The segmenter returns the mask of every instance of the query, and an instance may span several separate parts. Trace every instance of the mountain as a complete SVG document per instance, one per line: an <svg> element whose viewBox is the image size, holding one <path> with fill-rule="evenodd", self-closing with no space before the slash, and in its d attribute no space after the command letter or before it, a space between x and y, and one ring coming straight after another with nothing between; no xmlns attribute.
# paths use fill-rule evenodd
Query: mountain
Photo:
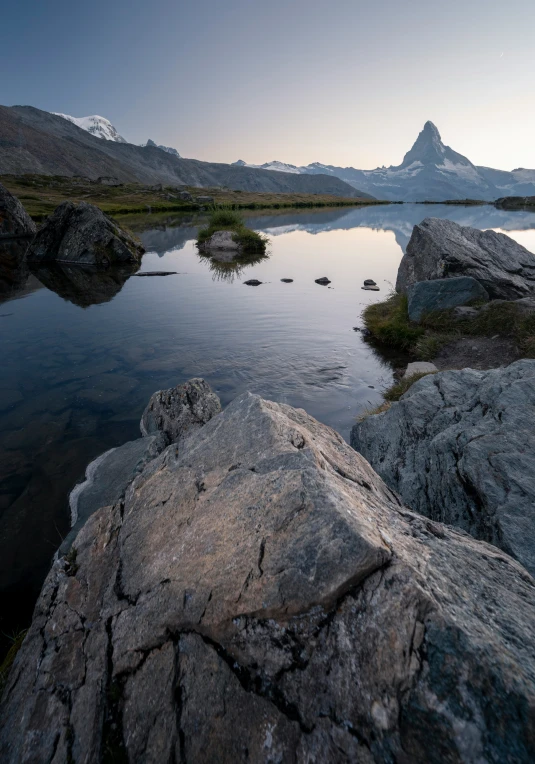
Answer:
<svg viewBox="0 0 535 764"><path fill-rule="evenodd" d="M161 150L180 158L180 155L176 149L174 148L156 144L154 141L149 138L145 144L141 144L142 147L155 147Z"/></svg>
<svg viewBox="0 0 535 764"><path fill-rule="evenodd" d="M120 143L126 143L126 141L117 131L110 121L103 117L96 115L78 118L60 113L52 113L69 121L84 130L99 138Z"/></svg>
<svg viewBox="0 0 535 764"><path fill-rule="evenodd" d="M239 166L270 170L280 172L285 172L293 174L306 174L302 172L303 168L275 160L260 165L246 164L243 160L239 160L232 165L234 166Z"/></svg>
<svg viewBox="0 0 535 764"><path fill-rule="evenodd" d="M382 199L408 201L439 201L469 198L492 200L502 196L513 195L526 196L535 194L535 171L519 168L511 172L476 166L467 158L443 143L439 131L433 123L428 121L399 166L383 167L368 171L348 167L344 168L317 162L304 166L285 165L280 162L270 162L260 166L269 170L277 170L279 165L294 169L288 171L304 174L325 174L337 177L355 188ZM243 166L249 166L241 160Z"/></svg>
<svg viewBox="0 0 535 764"><path fill-rule="evenodd" d="M32 174L82 176L95 179L101 176L113 176L122 182L159 183L200 187L223 187L248 191L280 193L327 194L344 197L367 197L334 175L318 175L296 174L180 158L155 146L142 147L115 140L104 140L67 119L29 106L0 107L0 174Z"/></svg>

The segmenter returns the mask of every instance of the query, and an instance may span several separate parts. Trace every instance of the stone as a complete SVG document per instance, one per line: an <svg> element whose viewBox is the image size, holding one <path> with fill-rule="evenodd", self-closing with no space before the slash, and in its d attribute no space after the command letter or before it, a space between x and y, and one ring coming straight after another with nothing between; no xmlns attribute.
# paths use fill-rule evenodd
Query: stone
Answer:
<svg viewBox="0 0 535 764"><path fill-rule="evenodd" d="M95 206L82 202L75 204L71 202L63 202L47 219L31 243L28 252L27 259L47 265L51 260L63 263L101 267L116 265L139 264L145 250L140 242Z"/></svg>
<svg viewBox="0 0 535 764"><path fill-rule="evenodd" d="M69 556L55 561L36 605L34 619L7 680L1 707L0 759L7 764L23 761L99 761L109 750L127 761L280 762L501 762L534 760L535 665L532 644L535 622L535 585L524 569L501 551L408 510L357 453L336 433L299 410L245 393L200 429L190 433L179 452L173 444L144 468L127 490L123 501L94 512L78 535Z"/></svg>
<svg viewBox="0 0 535 764"><path fill-rule="evenodd" d="M234 240L234 232L227 230L215 231L213 235L199 245L199 249L203 252L221 261L230 262L236 257L242 254L242 248L239 243Z"/></svg>
<svg viewBox="0 0 535 764"><path fill-rule="evenodd" d="M76 536L91 515L101 507L114 504L124 496L126 490L137 474L166 447L167 441L162 432L125 443L102 454L88 465L85 475L85 480L74 488L69 497L71 516L71 530L60 546L59 555L64 555L68 553Z"/></svg>
<svg viewBox="0 0 535 764"><path fill-rule="evenodd" d="M457 526L477 538L496 545L514 557L534 575L535 567L535 360L523 359L503 368L480 371L469 369L442 372L421 378L387 412L367 418L353 427L350 444L364 456L392 489L397 491L412 509L432 519Z"/></svg>
<svg viewBox="0 0 535 764"><path fill-rule="evenodd" d="M460 277L448 278L417 282L408 287L407 291L409 320L419 322L426 313L445 310L477 300L483 300L488 301L489 295L482 285L472 277Z"/></svg>
<svg viewBox="0 0 535 764"><path fill-rule="evenodd" d="M183 190L178 192L178 198L184 201L190 202L194 202L192 195L188 192Z"/></svg>
<svg viewBox="0 0 535 764"><path fill-rule="evenodd" d="M113 176L99 176L95 182L98 184L104 185L112 187L118 187L124 184L117 178Z"/></svg>
<svg viewBox="0 0 535 764"><path fill-rule="evenodd" d="M281 282L286 283L293 283L294 280L292 279L287 278L283 278L282 277Z"/></svg>
<svg viewBox="0 0 535 764"><path fill-rule="evenodd" d="M167 276L170 275L177 275L178 272L170 271L154 271L150 272L145 272L134 274L135 276L140 277Z"/></svg>
<svg viewBox="0 0 535 764"><path fill-rule="evenodd" d="M327 277L323 277L318 279L317 280L316 278L315 283L322 285L327 285L331 283L331 282Z"/></svg>
<svg viewBox="0 0 535 764"><path fill-rule="evenodd" d="M368 285L364 285L366 286L362 286L361 289L369 291L380 291L380 289L378 286Z"/></svg>
<svg viewBox="0 0 535 764"><path fill-rule="evenodd" d="M377 286L376 282L372 279L365 279L363 283L365 287L366 286Z"/></svg>
<svg viewBox="0 0 535 764"><path fill-rule="evenodd" d="M206 204L213 204L214 200L213 197L209 196L199 196L197 197L196 198L196 202L203 205Z"/></svg>
<svg viewBox="0 0 535 764"><path fill-rule="evenodd" d="M0 239L5 238L12 238L32 236L36 233L37 227L22 205L18 198L9 192L7 188L0 184Z"/></svg>
<svg viewBox="0 0 535 764"><path fill-rule="evenodd" d="M477 308L469 306L459 306L454 308L453 313L453 317L460 320L469 319L475 318L481 311Z"/></svg>
<svg viewBox="0 0 535 764"><path fill-rule="evenodd" d="M260 285L264 283L256 279L250 279L242 283L246 284L244 285L255 286L255 287Z"/></svg>
<svg viewBox="0 0 535 764"><path fill-rule="evenodd" d="M489 230L485 231L469 227L463 227L448 219L426 218L423 222L415 226L398 270L396 290L405 294L410 286L417 282L463 276L469 276L477 280L487 291L491 299L516 299L530 296L535 293L535 255L506 235Z"/></svg>
<svg viewBox="0 0 535 764"><path fill-rule="evenodd" d="M159 391L153 394L142 416L140 424L141 434L145 436L159 432L163 433L167 443L177 443L184 439L187 434L203 426L213 417L221 411L221 405L219 399L203 379L194 378L181 385L163 391Z"/></svg>
<svg viewBox="0 0 535 764"><path fill-rule="evenodd" d="M409 363L403 375L404 378L408 378L417 374L425 374L437 372L438 370L434 363L421 361Z"/></svg>

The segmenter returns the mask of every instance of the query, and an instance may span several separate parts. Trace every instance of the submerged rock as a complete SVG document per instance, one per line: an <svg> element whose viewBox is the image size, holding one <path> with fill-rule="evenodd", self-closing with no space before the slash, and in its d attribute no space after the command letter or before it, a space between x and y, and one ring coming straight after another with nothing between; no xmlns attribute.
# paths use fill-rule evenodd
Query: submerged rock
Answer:
<svg viewBox="0 0 535 764"><path fill-rule="evenodd" d="M244 282L242 282L246 285L254 286L258 286L262 284L264 282L262 282L257 279L250 279Z"/></svg>
<svg viewBox="0 0 535 764"><path fill-rule="evenodd" d="M326 277L322 277L320 278L315 280L315 283L322 285L327 285L331 283L331 281Z"/></svg>
<svg viewBox="0 0 535 764"><path fill-rule="evenodd" d="M425 313L444 310L463 305L474 300L489 300L489 295L481 284L473 278L465 276L417 282L408 287L407 291L408 303L408 314L411 321L418 322Z"/></svg>
<svg viewBox="0 0 535 764"><path fill-rule="evenodd" d="M24 208L18 198L9 192L7 188L0 184L0 239L33 236L37 229L36 225Z"/></svg>
<svg viewBox="0 0 535 764"><path fill-rule="evenodd" d="M281 282L286 283L293 283L294 280L289 278L283 278L282 277Z"/></svg>
<svg viewBox="0 0 535 764"><path fill-rule="evenodd" d="M175 443L181 440L193 430L198 429L221 411L221 405L218 396L213 393L210 387L203 379L195 378L185 383L164 391L159 391L153 394L141 418L140 427L143 436L161 432L166 439L167 443Z"/></svg>
<svg viewBox="0 0 535 764"><path fill-rule="evenodd" d="M1 708L0 756L3 761L99 761L103 751L117 750L128 761L327 762L532 761L535 755L532 721L535 710L535 659L531 647L535 624L535 587L532 579L517 563L489 545L410 512L341 437L300 410L244 394L177 446L171 445L135 478L122 502L97 510L80 532L68 560L59 558L48 576L35 609L34 620L10 673Z"/></svg>
<svg viewBox="0 0 535 764"><path fill-rule="evenodd" d="M448 219L427 218L415 227L398 271L396 286L398 292L406 293L409 286L417 282L463 276L470 276L479 282L487 291L491 298L517 299L535 294L535 255L506 235L489 230L485 231L469 227L463 227Z"/></svg>
<svg viewBox="0 0 535 764"><path fill-rule="evenodd" d="M365 287L366 286L377 286L376 282L372 279L365 279L363 283Z"/></svg>
<svg viewBox="0 0 535 764"><path fill-rule="evenodd" d="M457 526L478 538L494 544L515 557L534 575L535 567L535 360L520 360L503 369L450 371L432 375L419 380L385 413L369 417L353 427L350 444L367 459L391 488L399 492L406 503L414 510L433 519Z"/></svg>
<svg viewBox="0 0 535 764"><path fill-rule="evenodd" d="M141 243L95 206L82 202L75 204L71 202L63 202L46 221L33 240L28 250L28 259L42 263L53 261L65 263L103 267L126 264L139 264L144 250Z"/></svg>

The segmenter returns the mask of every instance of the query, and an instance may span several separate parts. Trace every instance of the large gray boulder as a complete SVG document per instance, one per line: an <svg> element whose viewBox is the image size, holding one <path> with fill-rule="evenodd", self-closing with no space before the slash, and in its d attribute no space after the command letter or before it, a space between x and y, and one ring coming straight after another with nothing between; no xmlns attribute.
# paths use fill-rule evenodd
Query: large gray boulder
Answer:
<svg viewBox="0 0 535 764"><path fill-rule="evenodd" d="M141 418L140 427L143 436L161 432L165 438L167 443L176 443L182 440L193 430L200 428L221 411L221 404L218 397L204 380L199 378L194 378L182 384L170 389L156 392L152 396Z"/></svg>
<svg viewBox="0 0 535 764"><path fill-rule="evenodd" d="M476 300L488 300L489 296L487 292L478 281L470 277L459 277L417 282L407 289L409 320L419 322L423 315L430 312L445 310L466 304Z"/></svg>
<svg viewBox="0 0 535 764"><path fill-rule="evenodd" d="M302 412L246 393L183 442L179 451L173 443L133 481L123 501L93 513L75 541L76 554L56 562L44 585L31 626L11 672L1 705L0 757L3 762L128 760L134 762L391 762L530 762L534 760L535 660L532 646L535 627L535 583L523 568L496 548L410 512L339 435Z"/></svg>
<svg viewBox="0 0 535 764"><path fill-rule="evenodd" d="M75 204L71 202L63 202L45 222L33 240L28 250L28 259L42 263L53 261L103 267L112 265L139 264L145 250L138 240L95 206L82 202Z"/></svg>
<svg viewBox="0 0 535 764"><path fill-rule="evenodd" d="M0 238L13 238L29 236L33 236L37 230L36 225L24 208L18 198L9 192L7 188L0 184Z"/></svg>
<svg viewBox="0 0 535 764"><path fill-rule="evenodd" d="M447 219L427 218L415 227L399 267L396 285L397 292L406 293L409 286L417 282L463 276L469 276L477 280L487 291L491 298L516 299L535 294L535 255L506 235L489 230L485 231L469 227L463 227Z"/></svg>
<svg viewBox="0 0 535 764"><path fill-rule="evenodd" d="M234 232L227 230L215 231L206 241L199 245L201 252L210 256L217 260L224 262L230 262L242 254L242 248L240 244L234 240Z"/></svg>
<svg viewBox="0 0 535 764"><path fill-rule="evenodd" d="M535 360L520 360L505 368L479 371L469 369L439 373L421 379L384 413L369 417L353 427L350 444L365 457L391 488L399 492L405 502L414 510L433 519L454 525L505 550L535 575Z"/></svg>

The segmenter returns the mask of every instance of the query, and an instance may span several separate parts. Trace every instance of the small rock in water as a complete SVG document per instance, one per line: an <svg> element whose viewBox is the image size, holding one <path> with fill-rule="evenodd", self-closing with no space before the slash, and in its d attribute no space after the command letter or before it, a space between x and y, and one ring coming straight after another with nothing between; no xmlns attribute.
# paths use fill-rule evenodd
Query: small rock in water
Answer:
<svg viewBox="0 0 535 764"><path fill-rule="evenodd" d="M357 327L353 327L353 331L357 332L360 331L361 331L361 327L355 326Z"/></svg>
<svg viewBox="0 0 535 764"><path fill-rule="evenodd" d="M361 289L371 291L380 291L380 289L378 286L368 285L364 285L366 286L362 286Z"/></svg>
<svg viewBox="0 0 535 764"><path fill-rule="evenodd" d="M256 279L250 279L243 283L246 285L254 286L258 286L264 283Z"/></svg>
<svg viewBox="0 0 535 764"><path fill-rule="evenodd" d="M366 286L377 286L376 282L374 280L370 279L365 279L363 283Z"/></svg>
<svg viewBox="0 0 535 764"><path fill-rule="evenodd" d="M327 285L331 283L331 282L327 277L323 277L318 279L317 280L316 278L315 283L322 285Z"/></svg>
<svg viewBox="0 0 535 764"><path fill-rule="evenodd" d="M133 274L135 276L141 277L158 276L176 275L179 272L163 271L155 271L153 272L145 272Z"/></svg>
<svg viewBox="0 0 535 764"><path fill-rule="evenodd" d="M281 281L281 282L286 283L293 283L293 279L286 278L282 278Z"/></svg>

